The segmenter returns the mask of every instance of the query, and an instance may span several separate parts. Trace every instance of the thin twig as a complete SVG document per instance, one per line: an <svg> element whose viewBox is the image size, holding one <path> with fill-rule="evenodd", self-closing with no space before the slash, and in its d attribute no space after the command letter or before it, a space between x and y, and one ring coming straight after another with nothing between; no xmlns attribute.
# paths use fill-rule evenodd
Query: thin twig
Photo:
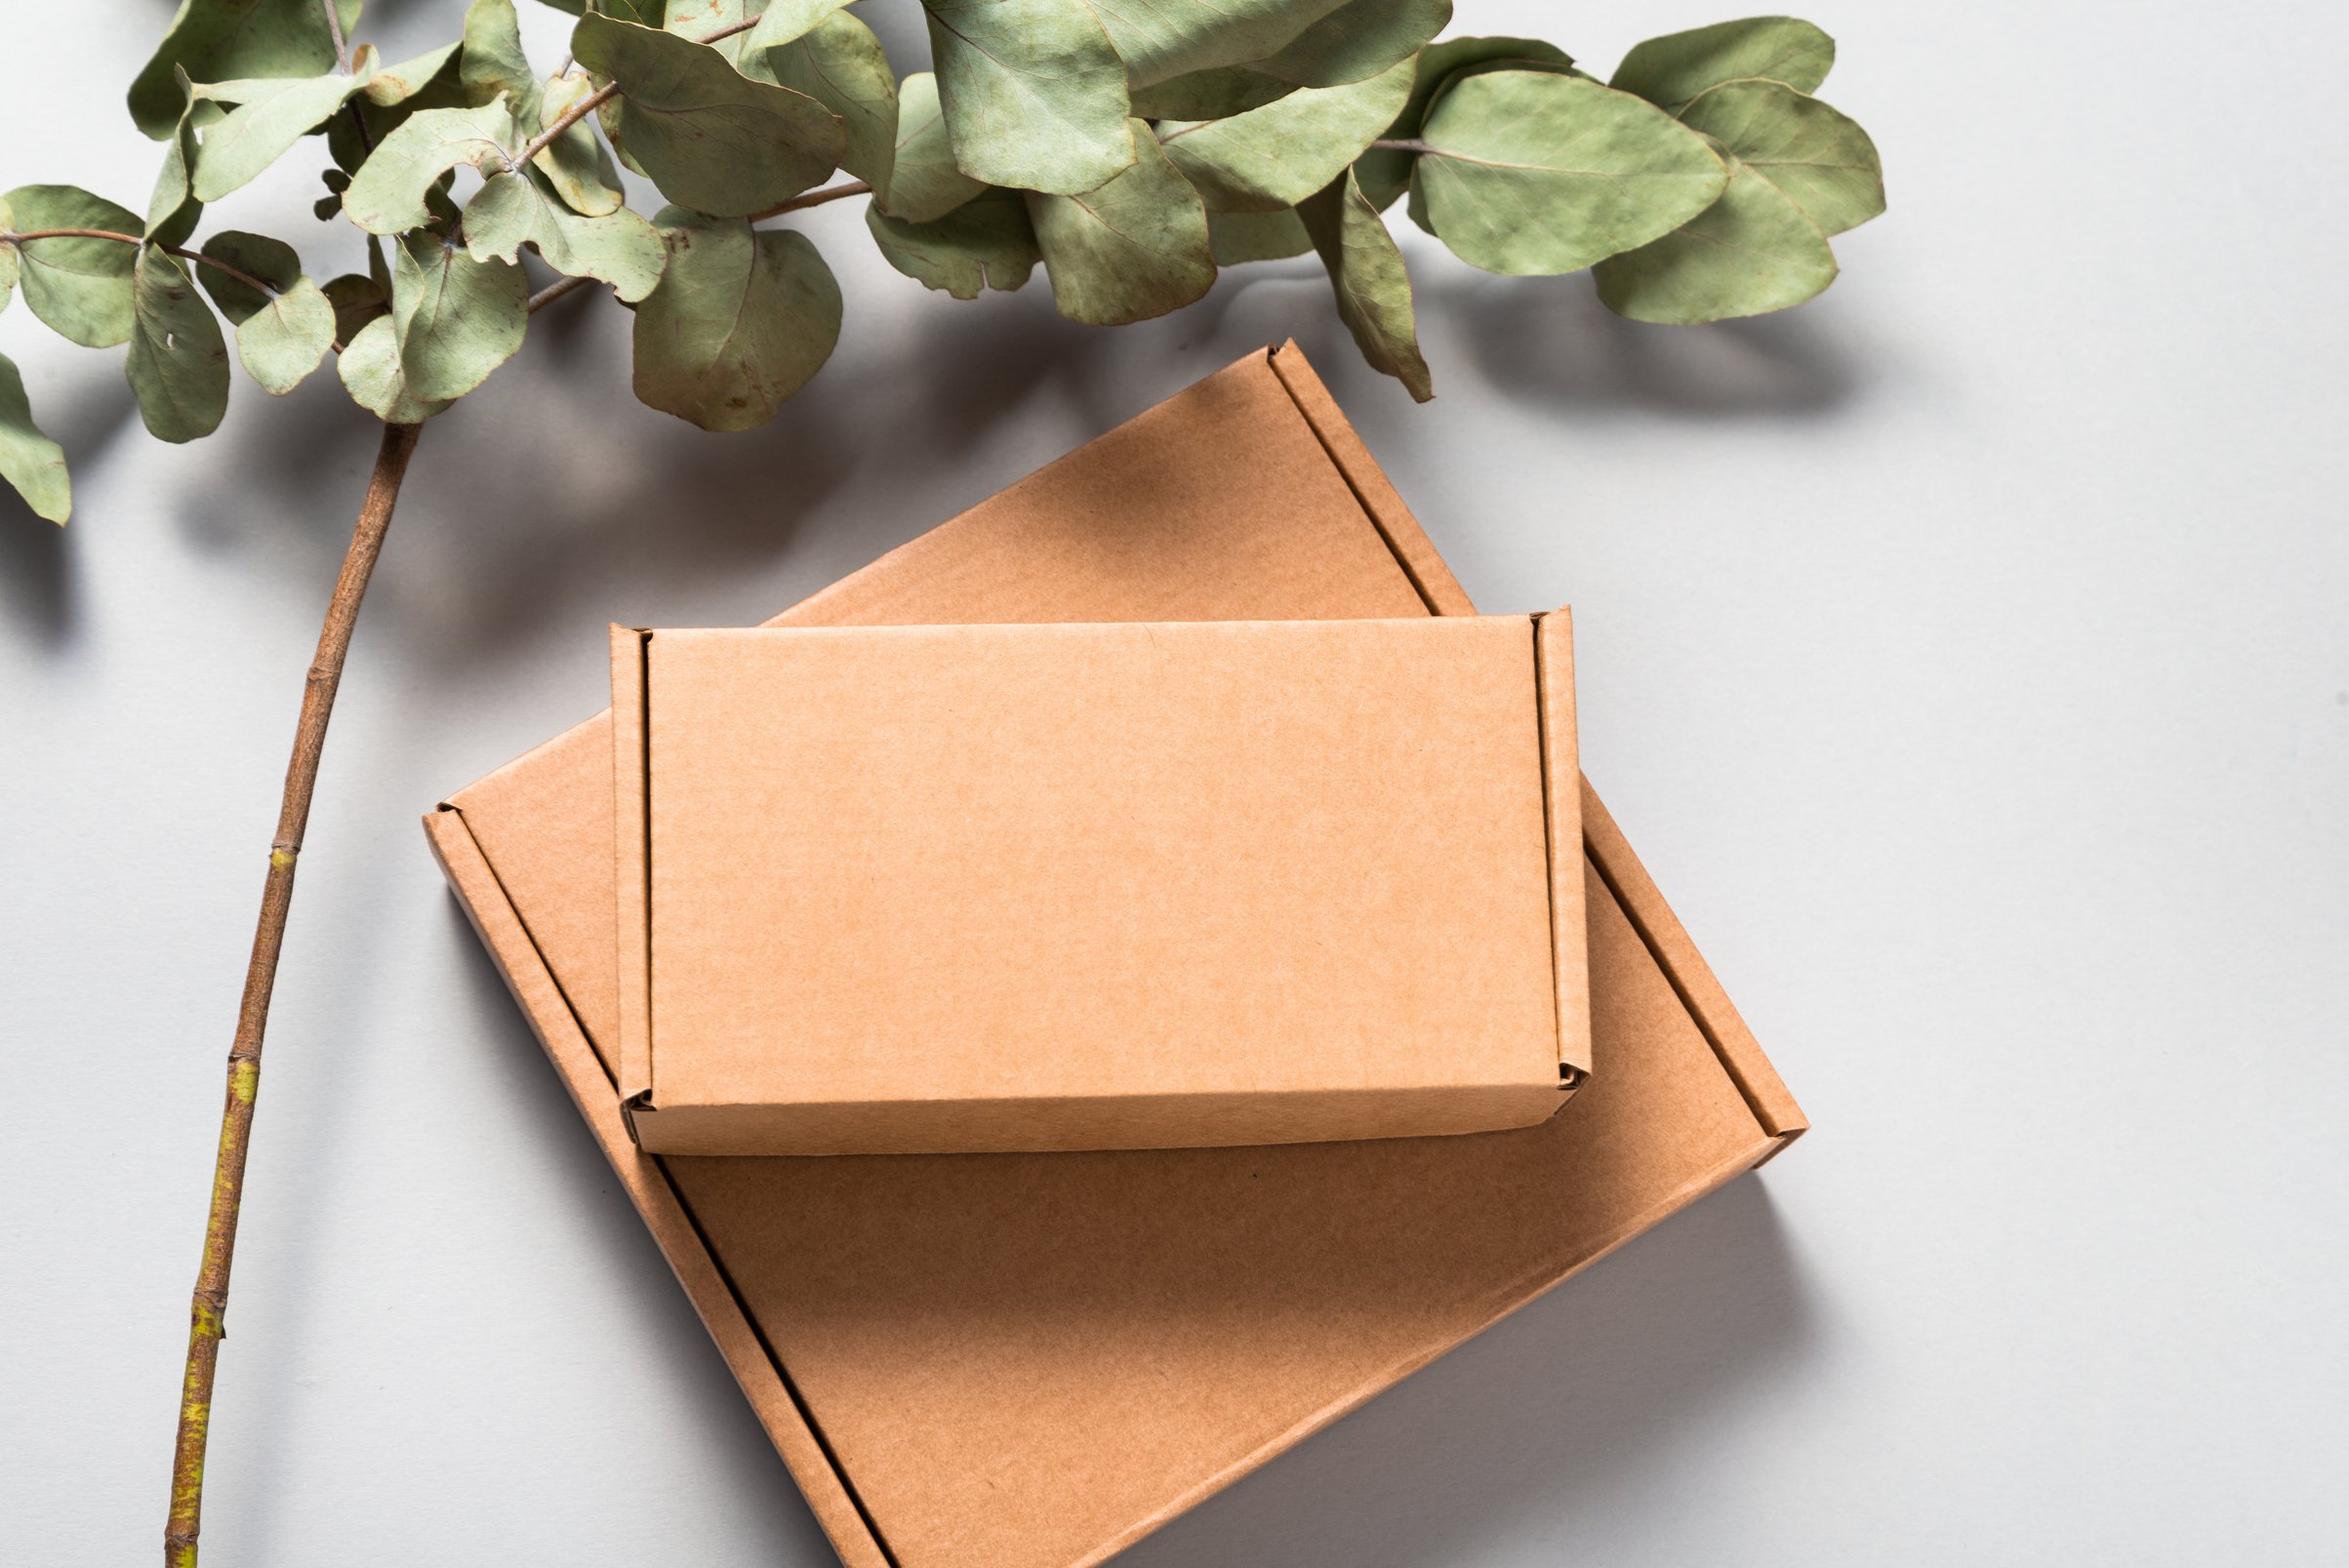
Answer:
<svg viewBox="0 0 2349 1568"><path fill-rule="evenodd" d="M61 228L20 232L0 230L0 244L11 243L19 244L45 239L72 237L114 241L136 247L151 243L143 238L117 231L81 228ZM263 294L274 296L283 291L230 264L200 253L174 246L156 245L158 249L176 258L211 267Z"/></svg>
<svg viewBox="0 0 2349 1568"><path fill-rule="evenodd" d="M1438 150L1421 139L1380 139L1369 142L1367 150L1390 150L1416 153L1428 153Z"/></svg>
<svg viewBox="0 0 2349 1568"><path fill-rule="evenodd" d="M527 302L527 312L532 314L596 281L589 277L561 277L555 282L530 296Z"/></svg>
<svg viewBox="0 0 2349 1568"><path fill-rule="evenodd" d="M336 56L341 69L346 75L353 74L353 58L344 34L338 8L338 0L321 0Z"/></svg>
<svg viewBox="0 0 2349 1568"><path fill-rule="evenodd" d="M192 1297L190 1336L183 1380L166 1539L166 1568L195 1568L205 1452L219 1347L222 1341L244 1172L250 1141L267 1012L326 733L351 634L422 426L386 425L362 507L328 606L316 653L305 685L233 1042L227 1058L227 1088L201 1266Z"/></svg>
<svg viewBox="0 0 2349 1568"><path fill-rule="evenodd" d="M871 193L873 187L865 181L852 181L795 196L752 216L748 221L755 221L814 207L844 198Z"/></svg>

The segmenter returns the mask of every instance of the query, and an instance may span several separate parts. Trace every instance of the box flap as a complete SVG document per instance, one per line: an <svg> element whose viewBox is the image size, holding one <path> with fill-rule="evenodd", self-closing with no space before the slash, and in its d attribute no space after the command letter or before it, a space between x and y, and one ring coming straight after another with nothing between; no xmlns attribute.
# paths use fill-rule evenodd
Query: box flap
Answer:
<svg viewBox="0 0 2349 1568"><path fill-rule="evenodd" d="M1553 876L1552 932L1561 1087L1572 1090L1592 1071L1584 878L1581 864L1581 797L1570 609L1534 616L1534 655L1540 705L1544 795Z"/></svg>
<svg viewBox="0 0 2349 1568"><path fill-rule="evenodd" d="M650 1101L653 1084L649 950L649 810L645 759L648 748L647 682L644 675L649 632L615 624L610 627L614 745L616 947L619 980L619 1041L617 1085L633 1130L635 1111Z"/></svg>

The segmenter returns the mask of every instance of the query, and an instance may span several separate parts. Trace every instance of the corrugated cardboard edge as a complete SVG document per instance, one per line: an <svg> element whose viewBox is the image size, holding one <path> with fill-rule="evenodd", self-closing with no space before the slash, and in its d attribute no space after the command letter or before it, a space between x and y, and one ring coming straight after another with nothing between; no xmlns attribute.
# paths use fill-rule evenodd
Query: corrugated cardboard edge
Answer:
<svg viewBox="0 0 2349 1568"><path fill-rule="evenodd" d="M652 1092L650 991L650 917L646 665L649 633L616 624L610 627L613 704L617 920L615 932L620 1008L618 1093L630 1134L634 1137L636 1107L649 1102Z"/></svg>
<svg viewBox="0 0 2349 1568"><path fill-rule="evenodd" d="M1707 1040L1771 1144L1752 1163L1761 1164L1808 1129L1808 1121L1600 798L1585 780L1583 789L1584 842L1592 863Z"/></svg>
<svg viewBox="0 0 2349 1568"><path fill-rule="evenodd" d="M446 805L423 819L435 859L494 962L526 1015L603 1151L839 1556L849 1568L895 1568L894 1561L781 1368L658 1160L637 1150L614 1097L582 1092L584 1088L612 1083L458 808Z"/></svg>
<svg viewBox="0 0 2349 1568"><path fill-rule="evenodd" d="M1593 1067L1585 878L1574 862L1574 849L1583 842L1570 610L1561 609L1532 618L1536 690L1540 712L1545 829L1550 859L1553 967L1561 1088L1570 1093L1588 1077Z"/></svg>

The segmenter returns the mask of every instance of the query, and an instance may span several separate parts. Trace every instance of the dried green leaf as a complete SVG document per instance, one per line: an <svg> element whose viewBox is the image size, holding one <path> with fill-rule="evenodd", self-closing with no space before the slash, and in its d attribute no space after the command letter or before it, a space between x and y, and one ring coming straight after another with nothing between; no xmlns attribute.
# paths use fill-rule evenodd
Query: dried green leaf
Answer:
<svg viewBox="0 0 2349 1568"><path fill-rule="evenodd" d="M1576 77L1528 71L1500 70L1469 76L1441 95L1429 115L1421 138L1430 145L1413 168L1413 214L1462 259L1492 272L1527 275L1569 273L1670 233L1717 200L1727 182L1727 168L1702 138L1640 99Z"/></svg>
<svg viewBox="0 0 2349 1568"><path fill-rule="evenodd" d="M61 447L47 437L35 423L20 372L5 355L0 355L0 476L18 493L36 515L62 526L71 513L70 481ZM7 223L5 207L0 205L0 227Z"/></svg>
<svg viewBox="0 0 2349 1568"><path fill-rule="evenodd" d="M587 120L575 122L536 156L532 164L575 212L593 218L619 211L624 201L619 173L609 152ZM591 80L584 74L571 74L549 80L540 93L539 125L544 131L593 91Z"/></svg>
<svg viewBox="0 0 2349 1568"><path fill-rule="evenodd" d="M251 181L305 135L321 127L362 84L351 78L330 76L304 80L251 79L200 85L192 90L202 100L235 105L203 139L195 166L192 190L199 201L216 202Z"/></svg>
<svg viewBox="0 0 2349 1568"><path fill-rule="evenodd" d="M1346 8L1349 0L1093 0L1093 5L1135 84L1147 87L1191 73L1248 63L1276 54L1331 14Z"/></svg>
<svg viewBox="0 0 2349 1568"><path fill-rule="evenodd" d="M1302 89L1263 107L1223 119L1159 126L1160 141L1169 159L1195 188L1210 211L1270 213L1294 206L1335 181L1395 118L1411 91L1414 67L1406 60L1364 82L1327 89Z"/></svg>
<svg viewBox="0 0 2349 1568"><path fill-rule="evenodd" d="M1297 212L1330 276L1338 311L1371 367L1399 379L1418 402L1433 397L1430 374L1416 342L1411 288L1404 261L1379 212L1351 174L1301 205Z"/></svg>
<svg viewBox="0 0 2349 1568"><path fill-rule="evenodd" d="M1314 249L1312 237L1294 210L1272 213L1208 213L1208 221L1212 256L1219 267L1296 257Z"/></svg>
<svg viewBox="0 0 2349 1568"><path fill-rule="evenodd" d="M611 285L624 302L642 301L658 284L668 256L661 235L637 214L625 208L592 218L573 212L534 169L528 176L501 173L490 177L466 209L464 223L466 252L475 261L518 261L521 249L527 244L554 270L568 277L592 277Z"/></svg>
<svg viewBox="0 0 2349 1568"><path fill-rule="evenodd" d="M955 163L962 172L983 182L1053 193L1080 193L1101 186L1134 162L1134 145L1127 134L1127 70L1089 0L924 0L937 77Z"/></svg>
<svg viewBox="0 0 2349 1568"><path fill-rule="evenodd" d="M1780 82L1801 93L1813 93L1828 75L1836 57L1833 39L1810 22L1788 17L1762 17L1729 21L1650 39L1633 47L1619 65L1609 84L1673 111L1711 87L1733 80L1759 78Z"/></svg>
<svg viewBox="0 0 2349 1568"><path fill-rule="evenodd" d="M890 218L875 204L868 204L867 224L885 259L901 273L960 300L975 300L983 290L1015 291L1024 285L1042 256L1021 193L997 189L965 204L934 222L916 224Z"/></svg>
<svg viewBox="0 0 2349 1568"><path fill-rule="evenodd" d="M362 274L343 274L329 280L321 288L334 313L335 340L345 344L352 342L369 322L389 314L389 291L378 280Z"/></svg>
<svg viewBox="0 0 2349 1568"><path fill-rule="evenodd" d="M1449 22L1453 0L1353 0L1311 25L1276 54L1248 62L1251 69L1304 86L1326 87L1364 80L1409 59Z"/></svg>
<svg viewBox="0 0 2349 1568"><path fill-rule="evenodd" d="M4 311L13 297L20 273L19 252L15 244L0 240L0 311ZM7 201L0 197L0 235L13 231L13 213Z"/></svg>
<svg viewBox="0 0 2349 1568"><path fill-rule="evenodd" d="M518 350L526 330L528 283L520 266L500 261L479 261L428 233L403 235L395 258L390 315L398 334L398 355L411 395L422 402L446 402L466 395Z"/></svg>
<svg viewBox="0 0 2349 1568"><path fill-rule="evenodd" d="M753 60L772 48L782 46L808 34L831 16L843 10L853 0L771 0L759 14L756 25L742 36L740 60Z"/></svg>
<svg viewBox="0 0 2349 1568"><path fill-rule="evenodd" d="M128 92L128 104L134 121L146 136L160 141L173 133L184 102L176 72L198 82L219 82L244 78L297 78L320 76L338 64L324 7L316 0L182 0L160 44ZM335 0L346 38L357 22L360 0Z"/></svg>
<svg viewBox="0 0 2349 1568"><path fill-rule="evenodd" d="M19 245L20 286L27 305L40 320L70 341L88 347L107 347L130 340L135 316L133 280L137 248L114 240L69 237L23 242ZM125 209L73 185L27 185L6 192L15 233L76 228L139 235L142 221Z"/></svg>
<svg viewBox="0 0 2349 1568"><path fill-rule="evenodd" d="M1871 139L1857 123L1817 100L1771 80L1739 80L1706 90L1688 101L1679 113L1681 123L1721 142L1751 171L1778 187L1829 236L1842 233L1882 214L1885 201L1881 160Z"/></svg>
<svg viewBox="0 0 2349 1568"><path fill-rule="evenodd" d="M399 355L397 327L389 315L376 317L349 340L338 362L338 375L353 400L387 423L418 424L452 405L447 401L433 402L417 399L410 390Z"/></svg>
<svg viewBox="0 0 2349 1568"><path fill-rule="evenodd" d="M990 187L962 173L954 164L934 74L925 72L907 76L900 85L896 143L886 182L875 181L880 203L888 215L914 223L933 221Z"/></svg>
<svg viewBox="0 0 2349 1568"><path fill-rule="evenodd" d="M1501 36L1466 36L1431 43L1415 57L1412 90L1403 106L1384 134L1384 140L1409 141L1418 138L1428 111L1440 89L1459 71L1506 62L1529 69L1564 71L1573 64L1565 53L1543 41ZM1408 185L1413 154L1403 150L1378 149L1366 152L1357 162L1355 171L1367 199L1384 211Z"/></svg>
<svg viewBox="0 0 2349 1568"><path fill-rule="evenodd" d="M1134 116L1153 120L1198 121L1220 119L1257 109L1299 90L1296 85L1235 65L1195 71L1131 91L1131 109Z"/></svg>
<svg viewBox="0 0 2349 1568"><path fill-rule="evenodd" d="M798 40L745 58L745 69L816 100L841 119L847 143L839 161L842 169L879 188L888 179L898 128L897 83L878 38L863 22L844 13L830 15Z"/></svg>
<svg viewBox="0 0 2349 1568"><path fill-rule="evenodd" d="M1602 261L1592 269L1600 298L1611 310L1633 319L1665 324L1692 324L1768 312L1801 303L1827 288L1838 270L1825 235L1785 193L1751 168L1738 165L1721 198L1681 227L1649 244Z"/></svg>
<svg viewBox="0 0 2349 1568"><path fill-rule="evenodd" d="M224 111L216 103L193 98L191 84L182 83L190 96L170 141L150 198L143 237L165 246L181 246L200 221L203 203L195 197L192 176L199 150L199 133L217 123Z"/></svg>
<svg viewBox="0 0 2349 1568"><path fill-rule="evenodd" d="M1135 155L1134 164L1100 188L1070 197L1030 192L1026 198L1059 310L1071 319L1096 325L1120 325L1167 313L1204 296L1216 274L1201 199L1168 160L1144 121L1129 121Z"/></svg>
<svg viewBox="0 0 2349 1568"><path fill-rule="evenodd" d="M473 102L487 104L504 93L518 121L526 124L536 122L541 84L527 58L520 36L518 20L512 0L472 0L465 15L461 45L461 79Z"/></svg>
<svg viewBox="0 0 2349 1568"><path fill-rule="evenodd" d="M205 436L217 429L226 410L229 381L226 346L220 326L178 259L144 245L138 250L133 281L135 311L125 371L148 431L160 439L178 444Z"/></svg>
<svg viewBox="0 0 2349 1568"><path fill-rule="evenodd" d="M655 221L668 238L671 256L661 285L635 311L633 388L640 401L712 431L743 430L762 424L822 367L837 341L842 305L836 282L815 247L797 231L756 231L747 223L669 207Z"/></svg>
<svg viewBox="0 0 2349 1568"><path fill-rule="evenodd" d="M414 103L422 106L465 106L458 101L463 86L463 43L451 43L400 62L362 73L366 77L359 92L370 104L385 108ZM430 104L418 101L432 99Z"/></svg>
<svg viewBox="0 0 2349 1568"><path fill-rule="evenodd" d="M416 112L388 134L355 174L344 199L345 213L363 229L385 236L420 227L432 220L425 196L443 177L462 164L496 172L511 165L508 144L516 140L516 128L503 100L478 107L431 109Z"/></svg>
<svg viewBox="0 0 2349 1568"><path fill-rule="evenodd" d="M299 258L290 246L267 236L225 230L207 239L201 253L267 285L259 291L214 265L195 268L199 282L237 331L238 357L254 380L274 395L288 393L315 368L336 340L336 310L316 283L303 273Z"/></svg>
<svg viewBox="0 0 2349 1568"><path fill-rule="evenodd" d="M748 79L714 49L652 29L591 14L582 19L572 41L580 64L620 84L616 139L672 200L695 210L722 216L742 216L763 211L822 181L837 164L847 143L840 120L807 95Z"/></svg>

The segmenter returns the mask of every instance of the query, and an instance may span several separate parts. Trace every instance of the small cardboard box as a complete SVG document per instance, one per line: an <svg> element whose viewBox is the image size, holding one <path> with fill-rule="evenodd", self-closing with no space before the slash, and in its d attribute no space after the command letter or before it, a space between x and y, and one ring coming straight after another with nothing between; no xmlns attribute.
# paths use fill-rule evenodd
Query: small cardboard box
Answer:
<svg viewBox="0 0 2349 1568"><path fill-rule="evenodd" d="M1548 617L612 631L622 1012L619 1090L641 1146L676 1154L855 1154L1210 1146L1486 1132L1545 1121L1588 1072L1587 971L1579 856L1554 868L1551 842L1580 843L1568 618Z"/></svg>
<svg viewBox="0 0 2349 1568"><path fill-rule="evenodd" d="M1528 1301L1783 1149L1808 1123L1587 781L1581 796L1595 1077L1559 1113L1533 1129L1475 1136L1207 1149L777 1159L661 1156L632 1144L619 1103L612 730L599 714L458 791L425 819L432 852L586 1121L829 1538L849 1568L1089 1568L1264 1464ZM792 625L1461 616L1475 608L1295 346L1249 355L784 613Z"/></svg>

